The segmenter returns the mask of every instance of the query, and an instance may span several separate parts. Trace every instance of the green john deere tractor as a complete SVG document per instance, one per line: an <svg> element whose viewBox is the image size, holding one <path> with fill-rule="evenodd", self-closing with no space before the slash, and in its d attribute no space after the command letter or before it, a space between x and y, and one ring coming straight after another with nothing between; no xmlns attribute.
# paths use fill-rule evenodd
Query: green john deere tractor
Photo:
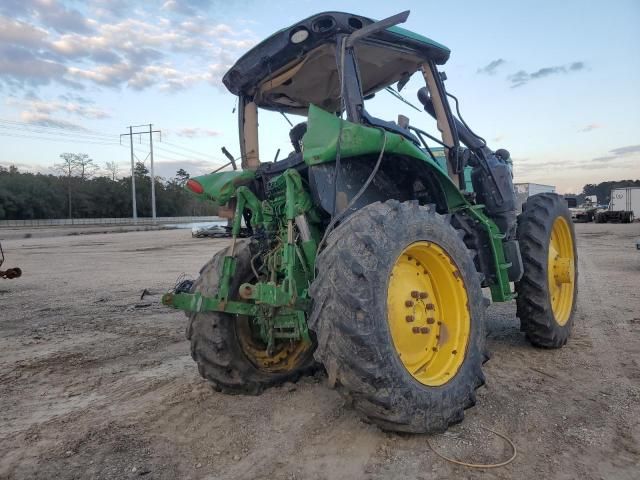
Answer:
<svg viewBox="0 0 640 480"><path fill-rule="evenodd" d="M412 432L439 432L463 418L463 411L475 403L475 391L484 381L482 365L486 359L484 286L496 303L515 299L522 329L534 345L552 348L564 346L571 330L577 291L576 247L571 216L562 197L547 193L530 197L517 217L509 153L502 149L493 152L450 108L440 66L448 60L450 51L443 45L397 26L408 18L409 11L381 21L347 13L331 12L314 15L274 34L241 57L222 80L238 100L238 120L242 170L221 172L190 179L186 185L196 196L220 204L220 214L231 220L233 239L203 267L196 282L179 285L163 297L163 303L187 312L191 352L200 372L219 392L257 394L267 387L295 379L320 363L325 367L330 384L351 400L356 410L383 429ZM438 136L411 125L404 115L392 123L367 112L367 101L387 89L395 96L414 74L424 84L416 93L424 111L435 119ZM258 138L259 109L303 116L306 120L290 130L293 151L283 160L261 162ZM248 238L240 238L241 227L249 231Z"/></svg>

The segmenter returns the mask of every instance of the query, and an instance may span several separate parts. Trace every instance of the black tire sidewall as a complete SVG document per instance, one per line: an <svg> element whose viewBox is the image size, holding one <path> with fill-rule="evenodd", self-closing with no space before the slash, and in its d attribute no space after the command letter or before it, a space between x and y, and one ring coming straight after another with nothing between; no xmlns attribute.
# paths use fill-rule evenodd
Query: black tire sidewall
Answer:
<svg viewBox="0 0 640 480"><path fill-rule="evenodd" d="M226 378L238 377L243 379L243 384L237 389L239 393L259 393L263 388L297 378L304 371L310 369L313 361L313 347L300 360L298 368L281 372L272 372L264 371L254 364L243 349L239 336L239 320L233 315L220 312L201 312L190 315L187 337L191 340L192 357L198 363L200 372L203 376L223 388L235 390L235 386L225 385ZM207 296L213 296L217 294L220 274L224 258L230 253L230 248L226 248L216 254L212 260L201 269L200 276L194 284L192 292L199 292ZM250 240L237 240L236 249L236 271L230 283L230 296L239 289L240 285L252 277L250 262L251 257Z"/></svg>
<svg viewBox="0 0 640 480"><path fill-rule="evenodd" d="M329 372L337 364L337 381L354 401L354 406L384 428L415 432L440 431L463 418L463 410L475 403L475 389L484 382L482 367L485 351L484 316L485 305L478 275L469 251L449 220L427 207L421 207L413 202L388 201L383 204L376 202L358 211L332 234L318 261L319 281L312 286L312 295L328 301L316 302L313 326L321 339L316 358L325 364ZM418 241L428 241L438 244L455 262L467 291L471 323L464 361L451 380L440 386L427 386L415 379L403 364L394 345L387 317L387 294L391 272L396 261L406 247ZM382 419L379 412L372 414L372 405L383 402L389 410Z"/></svg>
<svg viewBox="0 0 640 480"><path fill-rule="evenodd" d="M482 364L482 350L484 335L484 307L481 302L474 302L470 299L474 294L470 291L477 287L476 296L483 297L479 285L473 285L476 273L473 263L464 244L450 226L442 221L441 229L431 228L429 224L424 222L416 222L400 229L399 241L386 257L381 257L382 262L377 272L377 280L384 286L383 293L376 298L375 309L380 313L372 316L376 323L381 336L379 345L388 347L394 371L398 372L398 378L402 376L402 381L398 386L412 385L416 395L422 395L424 390L429 390L432 395L446 395L447 391L454 389L465 388L468 384L468 377L467 370L472 366ZM462 278L468 295L471 326L463 363L450 381L441 386L428 386L419 382L404 366L393 343L387 312L388 288L391 279L390 275L395 263L403 251L410 245L420 241L427 241L437 244L451 257L462 274ZM474 304L478 309L474 311Z"/></svg>
<svg viewBox="0 0 640 480"><path fill-rule="evenodd" d="M518 238L521 248L524 271L523 278L516 285L518 313L521 323L521 328L536 346L558 348L565 344L572 330L577 304L578 282L577 244L574 224L569 210L562 198L555 194L544 193L530 197L527 201L528 206L518 220ZM548 258L552 231L554 223L561 216L567 223L572 242L574 263L574 287L570 314L563 326L559 324L553 311L548 276ZM536 229L542 232L543 236L539 238L534 238ZM542 266L542 273L533 262L538 261ZM540 283L543 288L537 288Z"/></svg>

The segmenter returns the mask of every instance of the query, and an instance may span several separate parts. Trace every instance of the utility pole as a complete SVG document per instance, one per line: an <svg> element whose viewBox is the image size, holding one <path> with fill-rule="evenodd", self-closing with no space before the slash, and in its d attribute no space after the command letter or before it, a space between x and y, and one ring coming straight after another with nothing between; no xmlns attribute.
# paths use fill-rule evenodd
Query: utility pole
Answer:
<svg viewBox="0 0 640 480"><path fill-rule="evenodd" d="M152 216L154 223L156 219L155 181L153 158L153 133L159 133L161 136L161 130L152 130L152 124L143 124L145 125L129 126L129 133L120 135L120 140L124 136L130 136L131 170L132 192L132 201L133 217L134 223L137 223L137 210L136 199L135 176L135 164L134 160L135 156L133 148L133 135L138 135L140 136L148 133L150 137L150 150L151 166L150 170L151 180L151 190ZM134 132L133 128L147 127L148 125L149 131L142 131Z"/></svg>
<svg viewBox="0 0 640 480"><path fill-rule="evenodd" d="M133 219L134 223L137 223L137 214L136 193L135 184L134 163L133 140L132 126L130 126L129 129L130 142L131 164L131 171L132 193L132 203Z"/></svg>
<svg viewBox="0 0 640 480"><path fill-rule="evenodd" d="M154 166L153 147L153 135L152 124L149 124L149 129L150 151L150 164L151 186L152 213L152 219L155 224L156 218L156 209L155 186Z"/></svg>

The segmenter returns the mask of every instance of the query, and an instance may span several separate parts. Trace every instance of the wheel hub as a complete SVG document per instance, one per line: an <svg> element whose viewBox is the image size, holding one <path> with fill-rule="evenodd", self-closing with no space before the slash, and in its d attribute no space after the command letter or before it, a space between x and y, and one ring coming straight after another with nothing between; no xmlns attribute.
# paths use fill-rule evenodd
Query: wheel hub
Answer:
<svg viewBox="0 0 640 480"><path fill-rule="evenodd" d="M428 386L438 386L446 383L456 374L464 359L470 328L470 318L466 290L459 270L449 255L437 244L430 242L416 242L405 249L395 262L389 282L387 304L388 321L395 349L404 366L415 379Z"/></svg>
<svg viewBox="0 0 640 480"><path fill-rule="evenodd" d="M557 217L553 224L549 242L548 265L548 283L552 310L555 318L559 325L564 325L569 319L573 305L573 300L575 284L575 267L573 239L567 221L562 217Z"/></svg>

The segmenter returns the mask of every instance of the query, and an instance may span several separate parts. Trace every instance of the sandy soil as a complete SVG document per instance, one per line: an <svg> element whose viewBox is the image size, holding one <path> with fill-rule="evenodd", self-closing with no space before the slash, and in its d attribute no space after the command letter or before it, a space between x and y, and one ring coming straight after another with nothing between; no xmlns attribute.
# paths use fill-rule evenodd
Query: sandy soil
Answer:
<svg viewBox="0 0 640 480"><path fill-rule="evenodd" d="M183 314L160 307L158 294L170 287L180 273L196 274L202 263L227 241L191 239L189 231L158 231L6 240L7 266L22 266L24 277L0 283L0 478L154 478L295 479L487 478L640 479L640 251L635 251L635 239L640 237L640 224L629 225L578 225L580 257L579 309L573 337L565 348L553 352L532 348L519 331L514 304L490 306L488 318L489 342L494 357L485 366L487 385L479 390L477 407L467 411L466 420L445 434L428 438L439 451L469 461L497 461L509 455L508 445L479 428L483 425L506 434L518 446L518 458L508 466L492 470L472 470L445 462L427 447L427 437L384 433L361 421L319 374L269 391L259 397L231 397L213 392L199 376L188 354ZM144 287L154 295L139 300Z"/></svg>

